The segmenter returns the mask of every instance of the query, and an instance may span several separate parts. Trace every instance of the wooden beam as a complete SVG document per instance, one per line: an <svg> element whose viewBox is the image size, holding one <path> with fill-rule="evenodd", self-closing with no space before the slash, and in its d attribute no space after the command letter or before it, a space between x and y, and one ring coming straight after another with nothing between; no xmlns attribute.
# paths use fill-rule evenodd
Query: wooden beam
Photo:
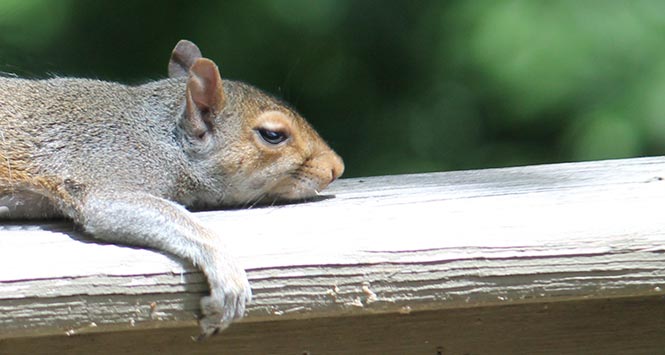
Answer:
<svg viewBox="0 0 665 355"><path fill-rule="evenodd" d="M648 354L662 354L665 347L665 299L661 296L498 305L413 312L409 314L390 313L358 316L328 317L239 323L220 334L199 344L189 340L190 335L196 332L195 328L167 328L81 334L69 337L58 335L36 338L28 337L0 339L0 353L5 354L207 354L224 355L249 354L328 355L351 354L413 354L438 355L461 354L601 354L605 355Z"/></svg>
<svg viewBox="0 0 665 355"><path fill-rule="evenodd" d="M228 245L247 267L255 298L241 327L248 329L255 323L311 320L326 317L352 317L361 320L375 314L404 315L409 313L601 299L640 298L665 295L665 157L649 158L339 180L326 193L334 197L317 202L240 210L198 212L199 219L225 236ZM6 223L0 226L0 340L119 331L135 332L158 328L187 329L195 336L199 297L208 290L202 274L188 264L170 256L149 250L99 243L77 231L68 222L50 221L39 223Z"/></svg>

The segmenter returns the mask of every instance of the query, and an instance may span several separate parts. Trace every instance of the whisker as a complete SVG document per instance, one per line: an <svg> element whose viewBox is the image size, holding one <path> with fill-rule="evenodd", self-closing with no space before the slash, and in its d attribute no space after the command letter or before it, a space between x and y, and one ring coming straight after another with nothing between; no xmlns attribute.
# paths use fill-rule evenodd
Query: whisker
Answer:
<svg viewBox="0 0 665 355"><path fill-rule="evenodd" d="M252 199L255 201L248 207L248 209L252 209L252 208L256 207L257 204L261 202L261 201L265 196L265 194L264 193L260 193Z"/></svg>

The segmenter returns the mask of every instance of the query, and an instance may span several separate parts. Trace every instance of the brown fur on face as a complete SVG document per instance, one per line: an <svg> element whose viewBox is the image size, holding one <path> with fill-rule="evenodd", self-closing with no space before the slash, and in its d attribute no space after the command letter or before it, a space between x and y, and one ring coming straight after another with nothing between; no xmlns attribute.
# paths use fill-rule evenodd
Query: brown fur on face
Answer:
<svg viewBox="0 0 665 355"><path fill-rule="evenodd" d="M241 136L221 148L220 165L228 181L226 197L225 201L229 203L244 203L260 201L291 200L302 199L315 196L330 183L339 177L344 172L344 165L341 158L333 151L300 115L273 98L253 88L237 82L232 82L227 84L239 86L231 90L235 95L226 95L232 107L244 107L241 121L232 124L232 130ZM261 129L280 133L287 137L282 143L272 144L261 137ZM218 134L221 138L231 133L222 128ZM228 122L224 122L224 112L222 112L220 126L225 127Z"/></svg>

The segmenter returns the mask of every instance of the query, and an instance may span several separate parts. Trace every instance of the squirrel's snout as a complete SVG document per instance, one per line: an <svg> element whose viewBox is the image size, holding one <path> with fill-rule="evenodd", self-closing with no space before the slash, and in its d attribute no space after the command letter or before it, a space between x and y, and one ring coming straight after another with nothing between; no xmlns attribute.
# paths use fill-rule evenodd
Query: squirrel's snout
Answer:
<svg viewBox="0 0 665 355"><path fill-rule="evenodd" d="M331 152L332 157L331 158L331 177L330 184L342 175L344 171L344 164L340 156L333 152Z"/></svg>

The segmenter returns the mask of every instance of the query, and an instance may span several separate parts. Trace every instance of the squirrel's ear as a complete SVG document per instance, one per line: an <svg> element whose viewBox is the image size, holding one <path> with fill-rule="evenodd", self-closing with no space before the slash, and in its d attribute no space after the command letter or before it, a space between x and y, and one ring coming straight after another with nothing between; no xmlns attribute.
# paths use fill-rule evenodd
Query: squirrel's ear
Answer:
<svg viewBox="0 0 665 355"><path fill-rule="evenodd" d="M168 73L170 78L181 77L187 76L189 71L195 60L196 60L202 57L201 51L199 49L193 42L186 40L180 40L176 45L172 52L168 67Z"/></svg>
<svg viewBox="0 0 665 355"><path fill-rule="evenodd" d="M189 70L189 79L187 83L186 94L186 118L191 134L202 139L213 127L213 118L224 108L225 97L223 89L222 80L218 69L214 62L206 58L199 58L194 61Z"/></svg>

